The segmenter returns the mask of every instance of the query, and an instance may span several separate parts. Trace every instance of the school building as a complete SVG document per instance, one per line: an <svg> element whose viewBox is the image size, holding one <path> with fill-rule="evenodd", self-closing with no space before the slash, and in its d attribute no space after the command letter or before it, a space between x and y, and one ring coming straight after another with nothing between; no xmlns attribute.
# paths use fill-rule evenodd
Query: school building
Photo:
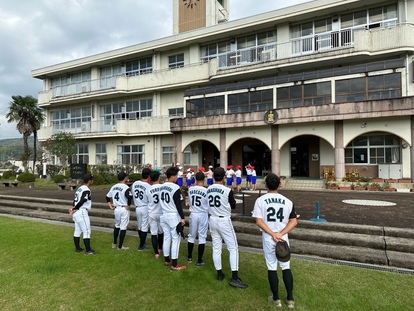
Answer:
<svg viewBox="0 0 414 311"><path fill-rule="evenodd" d="M328 172L338 179L355 172L360 176L401 179L414 177L414 71L413 64L414 42L414 0L323 0L313 1L237 20L229 20L230 0L173 0L173 35L168 37L33 70L32 77L43 80L43 89L38 96L39 106L45 110L46 122L38 134L41 141L63 131L72 133L76 139L77 154L69 160L74 163L105 164L151 164L155 167L166 167L178 162L186 167L241 165L254 164L259 177L271 171L282 176L322 178Z"/></svg>

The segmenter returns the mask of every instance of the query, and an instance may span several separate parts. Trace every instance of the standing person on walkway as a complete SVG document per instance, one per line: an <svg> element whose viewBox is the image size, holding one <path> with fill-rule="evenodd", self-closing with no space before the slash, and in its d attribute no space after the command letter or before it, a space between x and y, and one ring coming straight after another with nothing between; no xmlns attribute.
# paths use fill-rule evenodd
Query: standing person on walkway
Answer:
<svg viewBox="0 0 414 311"><path fill-rule="evenodd" d="M150 187L150 178L151 170L148 168L144 168L141 173L142 177L141 180L138 180L133 183L131 188L135 207L136 207L136 213L138 233L140 242L137 250L141 251L150 249L146 245L146 239L149 227L148 210L148 203L146 194L146 190Z"/></svg>
<svg viewBox="0 0 414 311"><path fill-rule="evenodd" d="M231 210L236 208L236 203L232 189L223 185L223 180L225 176L225 170L221 167L214 168L214 177L215 183L207 188L207 197L209 204L209 211L210 215L209 226L212 240L213 250L213 260L215 268L217 271L217 280L222 281L225 276L222 271L222 246L223 240L229 252L230 265L232 272L232 276L229 284L234 287L245 288L249 287L238 277L239 263L239 258L238 243L231 219Z"/></svg>
<svg viewBox="0 0 414 311"><path fill-rule="evenodd" d="M180 242L180 234L185 224L185 219L182 204L183 200L181 192L178 185L176 183L178 171L178 167L169 167L166 172L167 180L160 187L160 195L159 197L162 210L162 216L160 217L161 223L164 233L163 250L165 261L164 265L168 266L170 263L170 251L172 261L171 266L171 270L182 270L186 268L186 266L179 265L178 261Z"/></svg>
<svg viewBox="0 0 414 311"><path fill-rule="evenodd" d="M161 198L160 197L160 172L154 171L150 173L150 178L152 185L146 190L146 194L148 202L148 208L149 224L151 236L151 241L154 252L155 259L159 259L163 246L163 237L164 239L163 230L160 221L160 217L162 213L162 209L160 203Z"/></svg>
<svg viewBox="0 0 414 311"><path fill-rule="evenodd" d="M113 186L109 191L106 196L106 200L108 205L111 210L114 210L115 223L113 235L113 241L112 248L117 248L118 235L119 239L118 250L128 250L130 247L124 247L123 244L126 234L127 227L129 223L130 217L130 206L132 202L132 195L130 189L126 183L128 178L128 174L124 172L120 172L117 177L119 182Z"/></svg>
<svg viewBox="0 0 414 311"><path fill-rule="evenodd" d="M177 184L180 188L181 191L183 184L183 170L182 172L183 167L181 166L177 166L179 170L178 171Z"/></svg>
<svg viewBox="0 0 414 311"><path fill-rule="evenodd" d="M91 229L90 220L88 212L91 208L92 204L91 197L91 191L89 187L93 184L93 176L90 174L85 174L83 177L84 184L76 190L73 202L73 207L68 211L72 216L73 220L75 224L74 236L75 252L79 253L84 250L80 247L80 235L83 234L83 240L85 247L85 255L94 255L98 253L91 249L90 243Z"/></svg>
<svg viewBox="0 0 414 311"><path fill-rule="evenodd" d="M213 184L214 183L213 176L213 166L211 165L209 165L209 169L208 170L205 174L205 175L207 178L207 186L209 186Z"/></svg>
<svg viewBox="0 0 414 311"><path fill-rule="evenodd" d="M225 172L226 176L226 184L229 188L233 188L234 177L235 173L233 169L233 165L229 165L227 168L227 171Z"/></svg>
<svg viewBox="0 0 414 311"><path fill-rule="evenodd" d="M241 190L242 176L241 167L242 166L238 165L237 164L235 174L236 180L236 184L238 194Z"/></svg>
<svg viewBox="0 0 414 311"><path fill-rule="evenodd" d="M257 174L254 166L251 166L251 189L255 191L256 190L257 178Z"/></svg>
<svg viewBox="0 0 414 311"><path fill-rule="evenodd" d="M245 166L246 172L246 188L247 190L251 190L251 187L252 171L250 163L249 163Z"/></svg>
<svg viewBox="0 0 414 311"><path fill-rule="evenodd" d="M283 279L286 289L287 295L286 302L288 308L294 308L295 306L293 295L293 278L290 266L290 260L286 262L278 261L275 251L278 242L285 241L289 244L288 234L297 224L297 216L292 201L277 192L280 185L280 179L275 173L270 173L266 176L265 183L268 193L256 199L252 216L256 219L256 223L262 232L262 245L268 271L268 279L273 296L268 297L268 302L277 307L282 307L281 301L279 296L278 287L279 283L277 273L277 269L278 263L282 271Z"/></svg>
<svg viewBox="0 0 414 311"><path fill-rule="evenodd" d="M188 247L188 254L187 259L188 263L192 263L192 255L194 247L195 238L198 236L198 257L196 265L200 266L204 265L203 256L206 242L208 226L208 211L207 190L204 186L204 181L205 177L204 172L200 171L195 174L196 185L191 187L188 192L188 196L190 204L189 211L190 209L189 224Z"/></svg>

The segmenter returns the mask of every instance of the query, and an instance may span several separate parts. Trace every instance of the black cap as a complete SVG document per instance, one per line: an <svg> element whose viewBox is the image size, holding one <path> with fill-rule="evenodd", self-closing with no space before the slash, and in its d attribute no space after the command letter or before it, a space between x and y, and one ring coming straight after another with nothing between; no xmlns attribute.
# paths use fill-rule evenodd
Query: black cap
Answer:
<svg viewBox="0 0 414 311"><path fill-rule="evenodd" d="M126 179L128 175L128 174L124 172L120 172L119 174L118 172L118 181L122 181Z"/></svg>
<svg viewBox="0 0 414 311"><path fill-rule="evenodd" d="M290 248L287 242L285 241L281 241L276 243L276 255L277 259L281 262L286 262L290 260L291 255Z"/></svg>
<svg viewBox="0 0 414 311"><path fill-rule="evenodd" d="M94 176L91 174L88 173L84 175L83 178L84 183L90 182L89 181L94 179Z"/></svg>

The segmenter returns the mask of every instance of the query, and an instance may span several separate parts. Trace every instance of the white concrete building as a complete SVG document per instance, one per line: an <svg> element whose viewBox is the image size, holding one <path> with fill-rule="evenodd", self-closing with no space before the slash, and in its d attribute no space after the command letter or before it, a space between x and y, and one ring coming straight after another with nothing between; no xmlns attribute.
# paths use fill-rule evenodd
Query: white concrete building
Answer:
<svg viewBox="0 0 414 311"><path fill-rule="evenodd" d="M318 0L234 21L228 21L229 1L174 0L174 35L168 37L34 70L32 76L45 82L37 100L46 113L46 123L39 133L39 139L44 140L61 131L72 132L76 138L78 151L72 162L95 164L140 164L151 163L157 168L177 163L195 167L221 166L254 163L259 176L271 171L289 177L321 177L334 171L337 180L356 171L360 176L390 178L413 178L414 174L414 84L413 60L414 46L414 0L385 1L379 0Z"/></svg>

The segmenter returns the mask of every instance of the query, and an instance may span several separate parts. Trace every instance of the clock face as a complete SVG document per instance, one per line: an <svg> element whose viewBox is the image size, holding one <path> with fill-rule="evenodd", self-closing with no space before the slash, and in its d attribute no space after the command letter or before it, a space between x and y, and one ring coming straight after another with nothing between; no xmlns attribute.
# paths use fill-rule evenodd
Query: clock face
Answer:
<svg viewBox="0 0 414 311"><path fill-rule="evenodd" d="M188 8L192 8L191 9L197 5L200 0L183 0L184 6Z"/></svg>

